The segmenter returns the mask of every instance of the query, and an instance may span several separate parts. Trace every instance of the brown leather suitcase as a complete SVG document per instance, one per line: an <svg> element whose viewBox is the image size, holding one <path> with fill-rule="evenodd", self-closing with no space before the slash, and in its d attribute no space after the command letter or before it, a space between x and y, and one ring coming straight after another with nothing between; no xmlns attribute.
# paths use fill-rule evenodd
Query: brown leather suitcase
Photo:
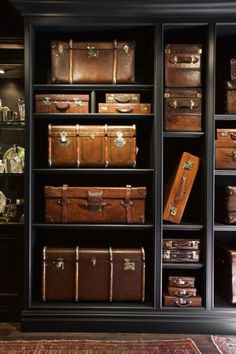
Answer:
<svg viewBox="0 0 236 354"><path fill-rule="evenodd" d="M231 75L231 80L234 81L236 80L236 59L234 58L233 57L230 61Z"/></svg>
<svg viewBox="0 0 236 354"><path fill-rule="evenodd" d="M48 162L50 167L136 167L136 126L134 125L126 126L88 125L66 125L62 126L49 124L48 129Z"/></svg>
<svg viewBox="0 0 236 354"><path fill-rule="evenodd" d="M145 209L146 187L132 187L128 185L125 187L68 187L66 184L61 187L44 186L45 206L45 223L104 223L141 224L145 223Z"/></svg>
<svg viewBox="0 0 236 354"><path fill-rule="evenodd" d="M169 239L163 239L163 249L168 250L199 250L200 246L200 240L198 239L180 239L170 238L172 239L167 238Z"/></svg>
<svg viewBox="0 0 236 354"><path fill-rule="evenodd" d="M184 308L187 307L200 307L202 304L202 300L201 296L197 294L198 295L185 298L187 297L180 297L167 294L164 291L163 295L164 299L164 305L167 306L175 306Z"/></svg>
<svg viewBox="0 0 236 354"><path fill-rule="evenodd" d="M165 250L164 248L162 255L162 259L164 263L198 263L200 260L200 251L198 250Z"/></svg>
<svg viewBox="0 0 236 354"><path fill-rule="evenodd" d="M195 277L177 276L169 276L168 280L168 284L170 287L187 288L194 288L195 281Z"/></svg>
<svg viewBox="0 0 236 354"><path fill-rule="evenodd" d="M72 301L145 301L145 252L143 248L135 249L102 249L82 248L76 247L75 249L55 248L50 248L44 247L43 254L42 297L43 301L53 300ZM76 296L74 299L73 292L75 286L76 292ZM76 278L74 275L74 265L76 268ZM76 263L73 256L76 252ZM69 283L69 288L64 285ZM70 262L68 262L68 254Z"/></svg>
<svg viewBox="0 0 236 354"><path fill-rule="evenodd" d="M192 296L196 296L197 295L197 291L196 288L186 288L172 287L168 287L168 291L169 295L177 296L178 297L187 298Z"/></svg>
<svg viewBox="0 0 236 354"><path fill-rule="evenodd" d="M35 112L38 113L89 113L89 95L81 94L52 94L49 93L45 94L35 94Z"/></svg>
<svg viewBox="0 0 236 354"><path fill-rule="evenodd" d="M201 60L202 46L198 44L167 44L165 48L165 87L201 87Z"/></svg>
<svg viewBox="0 0 236 354"><path fill-rule="evenodd" d="M51 74L53 83L108 83L135 83L135 73L134 69L135 59L135 42L119 42L116 40L109 42L79 42L71 40L67 41L51 41Z"/></svg>
<svg viewBox="0 0 236 354"><path fill-rule="evenodd" d="M226 141L216 140L215 143L215 165L216 169L236 169L236 141L230 140L232 141Z"/></svg>
<svg viewBox="0 0 236 354"><path fill-rule="evenodd" d="M200 162L200 158L191 154L187 152L184 152L181 157L180 161L175 172L172 177L168 185L168 186L165 198L164 206L163 219L175 223L180 223L188 200L194 181L196 177Z"/></svg>
<svg viewBox="0 0 236 354"><path fill-rule="evenodd" d="M216 221L228 224L235 224L236 222L236 186L218 186L216 187L215 200L215 211Z"/></svg>
<svg viewBox="0 0 236 354"><path fill-rule="evenodd" d="M227 104L226 109L227 113L232 114L236 113L236 82L234 81L227 81L226 84L226 100Z"/></svg>
<svg viewBox="0 0 236 354"><path fill-rule="evenodd" d="M201 90L199 89L165 89L165 131L202 131L202 125Z"/></svg>
<svg viewBox="0 0 236 354"><path fill-rule="evenodd" d="M106 97L105 103L140 103L140 94L138 93L106 93L105 97Z"/></svg>
<svg viewBox="0 0 236 354"><path fill-rule="evenodd" d="M236 129L221 128L217 128L217 140L226 141L230 142L232 140L236 140Z"/></svg>
<svg viewBox="0 0 236 354"><path fill-rule="evenodd" d="M150 114L151 112L151 104L147 103L127 103L129 104L123 103L99 103L98 106L98 113L104 113L102 114L112 113L123 114L127 113L132 114L132 113L139 114Z"/></svg>
<svg viewBox="0 0 236 354"><path fill-rule="evenodd" d="M218 295L227 301L232 304L236 304L236 250L235 245L223 243L225 244L216 244L215 253L215 290Z"/></svg>
<svg viewBox="0 0 236 354"><path fill-rule="evenodd" d="M64 301L78 301L78 260L79 258L78 247L70 248L52 248L45 246L43 249L42 272L42 300L45 301L51 300Z"/></svg>

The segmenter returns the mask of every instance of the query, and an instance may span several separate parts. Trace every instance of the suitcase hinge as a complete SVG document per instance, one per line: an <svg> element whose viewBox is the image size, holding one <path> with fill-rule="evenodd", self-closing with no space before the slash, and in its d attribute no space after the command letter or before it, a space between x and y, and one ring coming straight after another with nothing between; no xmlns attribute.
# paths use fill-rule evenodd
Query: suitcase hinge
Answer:
<svg viewBox="0 0 236 354"><path fill-rule="evenodd" d="M193 161L187 161L186 163L185 161L183 168L187 170L191 170L193 166Z"/></svg>
<svg viewBox="0 0 236 354"><path fill-rule="evenodd" d="M135 262L133 262L129 259L124 259L124 270L127 271L135 271Z"/></svg>
<svg viewBox="0 0 236 354"><path fill-rule="evenodd" d="M175 206L170 205L168 209L169 213L173 216L176 216L178 208L174 207Z"/></svg>

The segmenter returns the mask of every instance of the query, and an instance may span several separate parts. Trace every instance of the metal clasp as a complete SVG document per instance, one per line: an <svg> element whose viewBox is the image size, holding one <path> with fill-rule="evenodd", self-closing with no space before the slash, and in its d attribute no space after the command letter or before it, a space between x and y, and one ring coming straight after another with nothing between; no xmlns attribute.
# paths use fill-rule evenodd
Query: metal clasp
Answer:
<svg viewBox="0 0 236 354"><path fill-rule="evenodd" d="M91 262L93 268L94 266L95 268L96 264L97 261L95 257L92 257Z"/></svg>
<svg viewBox="0 0 236 354"><path fill-rule="evenodd" d="M114 139L114 142L117 147L122 147L126 144L126 140L123 138L123 134L122 132L117 132L116 134L117 136L118 137Z"/></svg>
<svg viewBox="0 0 236 354"><path fill-rule="evenodd" d="M98 58L99 53L98 50L95 49L94 46L87 46L87 50L88 50L87 54L88 58Z"/></svg>
<svg viewBox="0 0 236 354"><path fill-rule="evenodd" d="M44 97L42 101L42 105L46 105L46 106L50 105L50 97Z"/></svg>
<svg viewBox="0 0 236 354"><path fill-rule="evenodd" d="M58 54L62 54L63 52L63 45L61 44L59 44L57 48Z"/></svg>
<svg viewBox="0 0 236 354"><path fill-rule="evenodd" d="M173 216L176 216L177 212L177 208L171 205L170 205L168 209L169 213Z"/></svg>
<svg viewBox="0 0 236 354"><path fill-rule="evenodd" d="M133 262L129 259L124 259L124 270L127 271L135 271L135 262Z"/></svg>
<svg viewBox="0 0 236 354"><path fill-rule="evenodd" d="M59 142L60 146L67 146L69 143L69 139L67 138L67 134L66 132L62 132L61 131L60 136Z"/></svg>
<svg viewBox="0 0 236 354"><path fill-rule="evenodd" d="M124 50L127 55L129 52L129 47L126 43L126 46L125 44L123 48Z"/></svg>
<svg viewBox="0 0 236 354"><path fill-rule="evenodd" d="M183 168L187 170L191 170L193 166L193 161L188 161L184 163Z"/></svg>
<svg viewBox="0 0 236 354"><path fill-rule="evenodd" d="M64 259L62 258L57 258L56 261L52 261L52 263L53 269L62 270L64 270Z"/></svg>

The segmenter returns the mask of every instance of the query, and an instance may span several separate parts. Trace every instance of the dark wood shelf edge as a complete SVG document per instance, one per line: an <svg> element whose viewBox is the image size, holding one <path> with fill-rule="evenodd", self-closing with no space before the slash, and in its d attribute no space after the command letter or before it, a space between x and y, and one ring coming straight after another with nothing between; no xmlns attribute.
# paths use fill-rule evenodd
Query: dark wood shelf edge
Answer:
<svg viewBox="0 0 236 354"><path fill-rule="evenodd" d="M192 263L194 264L186 263L162 263L162 268L165 269L199 269L203 268L203 263Z"/></svg>
<svg viewBox="0 0 236 354"><path fill-rule="evenodd" d="M112 169L106 168L102 168L98 169L94 168L79 168L81 169L75 168L54 168L36 168L31 170L33 171L31 172L42 174L53 173L51 174L58 173L64 173L85 174L107 174L111 173L112 174L116 173L121 174L146 174L153 173L155 169L116 169L110 168Z"/></svg>
<svg viewBox="0 0 236 354"><path fill-rule="evenodd" d="M24 223L18 222L0 222L0 227L3 226L24 226Z"/></svg>
<svg viewBox="0 0 236 354"><path fill-rule="evenodd" d="M203 132L163 132L163 137L166 138L198 138L204 136L205 133Z"/></svg>
<svg viewBox="0 0 236 354"><path fill-rule="evenodd" d="M236 176L236 170L217 170L216 168L215 172L215 176Z"/></svg>
<svg viewBox="0 0 236 354"><path fill-rule="evenodd" d="M232 121L236 120L236 114L215 114L215 116L214 116L216 121L219 120L224 120L228 121L232 120Z"/></svg>
<svg viewBox="0 0 236 354"><path fill-rule="evenodd" d="M133 113L126 113L122 114L116 113L110 113L106 114L100 113L32 113L33 117L37 119L54 119L73 118L87 119L98 118L102 120L109 119L110 117L117 119L132 119L130 118L144 119L153 118L155 114L149 113L151 114Z"/></svg>
<svg viewBox="0 0 236 354"><path fill-rule="evenodd" d="M215 224L214 227L214 231L218 232L222 231L227 232L235 232L236 230L236 225L232 225L220 224Z"/></svg>
<svg viewBox="0 0 236 354"><path fill-rule="evenodd" d="M105 310L109 311L110 310L114 311L115 310L119 311L134 310L153 310L153 307L150 302L146 303L140 302L115 302L115 301L110 303L105 301L101 302L83 302L85 301L63 303L56 302L44 303L34 301L30 306L30 309L35 310L54 310L56 309L65 311L83 310L87 311L92 310L104 311Z"/></svg>
<svg viewBox="0 0 236 354"><path fill-rule="evenodd" d="M203 229L204 227L204 225L202 224L163 224L163 230L166 231L172 231L170 230L176 231L180 230L181 231L199 231Z"/></svg>
<svg viewBox="0 0 236 354"><path fill-rule="evenodd" d="M36 91L40 91L40 90L44 91L48 90L49 91L53 91L62 90L66 91L85 90L89 91L96 90L100 90L102 91L111 89L115 91L120 90L131 90L129 89L136 90L151 90L155 87L154 86L153 84L104 84L33 84L33 89Z"/></svg>
<svg viewBox="0 0 236 354"><path fill-rule="evenodd" d="M33 228L48 229L92 229L90 230L99 229L115 229L140 230L145 229L143 230L149 229L154 227L154 225L152 224L134 224L130 225L126 224L51 224L37 223L33 223L32 226Z"/></svg>

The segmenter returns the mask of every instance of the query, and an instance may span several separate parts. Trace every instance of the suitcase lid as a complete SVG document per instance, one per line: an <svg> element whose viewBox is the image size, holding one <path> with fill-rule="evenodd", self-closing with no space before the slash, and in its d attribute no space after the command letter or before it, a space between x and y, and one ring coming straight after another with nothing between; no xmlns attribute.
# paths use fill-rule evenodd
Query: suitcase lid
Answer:
<svg viewBox="0 0 236 354"><path fill-rule="evenodd" d="M51 102L55 103L58 101L66 102L69 101L77 103L80 101L85 102L89 102L89 95L85 94L54 94L47 93L43 94L36 94L35 97L35 101L40 101L45 102L45 105L50 103Z"/></svg>
<svg viewBox="0 0 236 354"><path fill-rule="evenodd" d="M101 41L95 42L87 41L89 42L83 41L74 41L71 39L67 41L51 41L51 47L52 49L56 49L59 53L61 53L65 50L71 49L76 50L86 50L91 53L91 56L96 56L96 50L114 50L112 49L124 50L124 51L127 55L130 49L131 50L135 49L136 43L135 41L125 41L127 42L121 41L121 42L116 40L110 41ZM88 57L90 57L89 55L88 53ZM95 53L94 55L92 54Z"/></svg>
<svg viewBox="0 0 236 354"><path fill-rule="evenodd" d="M177 98L175 97L184 98L190 98L201 99L202 97L202 90L200 89L191 89L167 88L169 89L165 89L165 91L164 98L168 99L169 98Z"/></svg>
<svg viewBox="0 0 236 354"><path fill-rule="evenodd" d="M103 249L91 248L80 248L79 251L79 261L87 261L91 262L91 259L93 259L104 262L108 262L112 261L115 263L124 263L124 261L133 261L137 262L143 260L145 260L145 253L143 248L137 249L114 249L110 247L108 248Z"/></svg>
<svg viewBox="0 0 236 354"><path fill-rule="evenodd" d="M194 54L196 53L201 54L202 52L202 45L200 44L167 44L165 48L165 52L166 54L175 53L185 53Z"/></svg>
<svg viewBox="0 0 236 354"><path fill-rule="evenodd" d="M123 263L129 261L134 261L136 262L145 261L145 252L143 247L142 247L138 249L113 249L112 254L114 263Z"/></svg>
<svg viewBox="0 0 236 354"><path fill-rule="evenodd" d="M64 261L73 261L78 260L78 247L64 248L66 247L55 247L45 246L43 249L43 259L46 261L55 261L60 259Z"/></svg>
<svg viewBox="0 0 236 354"><path fill-rule="evenodd" d="M57 198L62 196L69 198L83 198L87 199L92 195L96 196L97 195L102 198L117 199L126 199L127 193L131 192L130 193L130 199L145 199L146 195L146 187L133 187L129 186L125 187L68 187L66 184L62 187L46 186L44 188L44 193L45 197L50 198Z"/></svg>
<svg viewBox="0 0 236 354"><path fill-rule="evenodd" d="M48 127L48 134L49 136L60 137L63 135L71 137L76 137L78 134L78 125L65 125L61 126L53 125L49 124Z"/></svg>
<svg viewBox="0 0 236 354"><path fill-rule="evenodd" d="M98 136L119 137L119 136L126 137L132 137L136 136L136 127L135 125L127 126L110 126L106 125L100 126L96 125L92 126L86 125L80 125L79 128L79 136L82 137L94 137Z"/></svg>
<svg viewBox="0 0 236 354"><path fill-rule="evenodd" d="M182 276L180 275L178 276L170 276L168 277L169 281L172 280L172 281L176 281L181 283L181 281L185 282L186 281L190 281L194 282L195 281L195 277L186 276Z"/></svg>
<svg viewBox="0 0 236 354"><path fill-rule="evenodd" d="M220 136L234 140L236 140L236 129L218 128L217 129L217 137Z"/></svg>

